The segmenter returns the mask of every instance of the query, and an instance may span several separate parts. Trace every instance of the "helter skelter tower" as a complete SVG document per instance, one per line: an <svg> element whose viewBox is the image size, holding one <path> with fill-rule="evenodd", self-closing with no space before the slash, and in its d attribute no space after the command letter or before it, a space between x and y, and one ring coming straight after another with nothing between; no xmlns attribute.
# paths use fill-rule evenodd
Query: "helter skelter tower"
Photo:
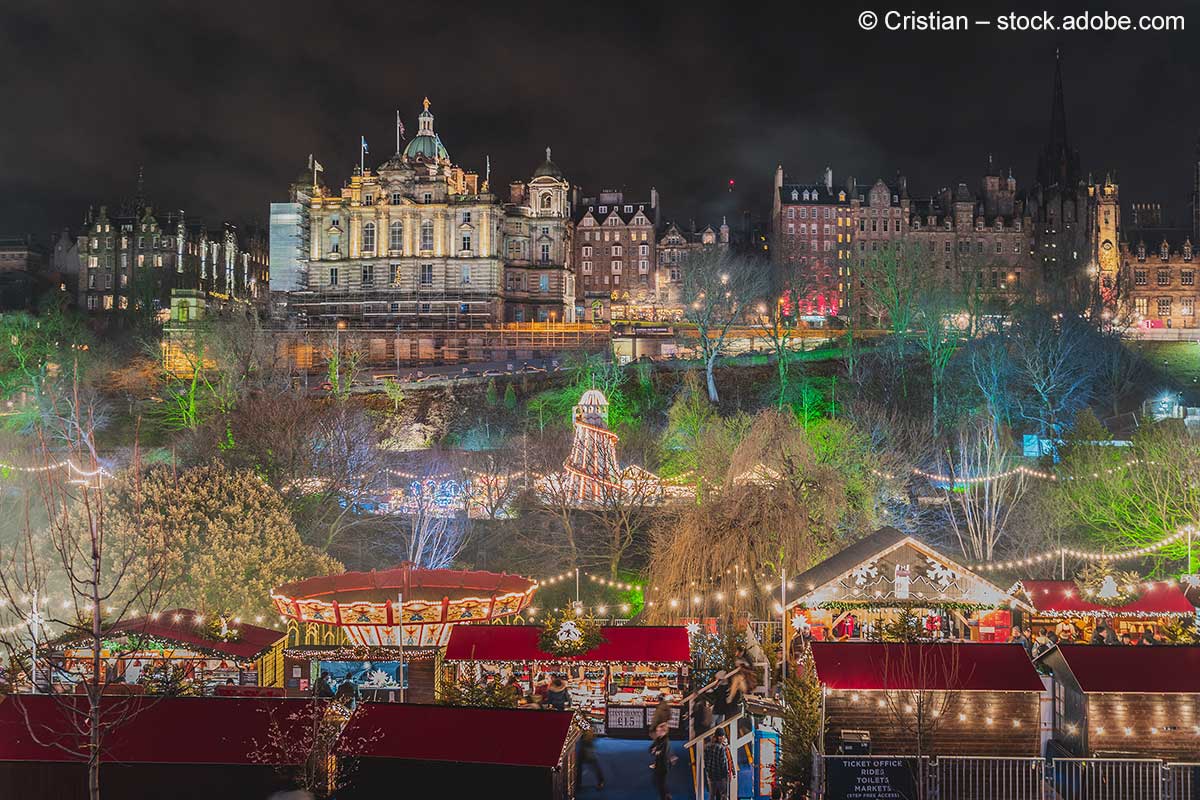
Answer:
<svg viewBox="0 0 1200 800"><path fill-rule="evenodd" d="M616 451L617 435L607 428L608 403L604 394L595 388L584 392L574 410L574 437L571 450L564 464L566 488L570 495L580 501L600 501L604 496L605 491L623 491L622 472L617 460Z"/></svg>

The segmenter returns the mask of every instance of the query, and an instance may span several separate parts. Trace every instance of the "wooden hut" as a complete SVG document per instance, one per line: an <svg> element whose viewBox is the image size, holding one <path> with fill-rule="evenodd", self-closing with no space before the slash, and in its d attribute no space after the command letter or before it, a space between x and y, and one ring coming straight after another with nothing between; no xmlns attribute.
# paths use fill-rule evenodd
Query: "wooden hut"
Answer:
<svg viewBox="0 0 1200 800"><path fill-rule="evenodd" d="M812 651L817 678L824 688L825 753L916 755L919 734L922 755L971 755L1037 757L1040 751L1040 697L1045 687L1024 649L1016 644L813 642Z"/></svg>
<svg viewBox="0 0 1200 800"><path fill-rule="evenodd" d="M337 796L349 800L407 795L429 797L519 797L534 800L564 800L575 795L575 743L582 729L573 713L406 704L364 704L357 709L337 740L336 750L345 787Z"/></svg>
<svg viewBox="0 0 1200 800"><path fill-rule="evenodd" d="M1052 741L1058 750L1077 757L1110 756L1195 761L1200 751L1200 646L1106 646L1060 645L1039 656L1038 663L1050 669L1053 676L1053 708Z"/></svg>
<svg viewBox="0 0 1200 800"><path fill-rule="evenodd" d="M105 796L127 800L212 800L260 800L286 785L284 773L308 760L316 745L314 716L324 713L324 703L262 698L179 698L106 697L101 716L108 731L103 740L101 780ZM11 695L0 699L0 797L81 800L89 798L86 753L87 737L79 732L87 712L87 699L77 696Z"/></svg>
<svg viewBox="0 0 1200 800"><path fill-rule="evenodd" d="M907 609L916 614L928 638L965 639L975 641L1007 641L1012 623L1012 610L1029 610L1025 602L978 575L960 563L897 529L885 527L851 545L788 581L787 608L792 620L790 631L809 630L815 640L872 639L885 624Z"/></svg>
<svg viewBox="0 0 1200 800"><path fill-rule="evenodd" d="M1074 631L1066 631L1085 644L1090 638L1099 618L1107 619L1118 636L1127 632L1136 644L1147 627L1160 626L1174 619L1192 617L1196 615L1196 608L1188 598L1180 584L1172 581L1146 581L1135 599L1119 604L1107 602L1098 596L1086 596L1075 582L1070 580L1023 580L1018 586L1018 592L1032 608L1030 619L1032 627L1059 628L1062 623L1068 623Z"/></svg>

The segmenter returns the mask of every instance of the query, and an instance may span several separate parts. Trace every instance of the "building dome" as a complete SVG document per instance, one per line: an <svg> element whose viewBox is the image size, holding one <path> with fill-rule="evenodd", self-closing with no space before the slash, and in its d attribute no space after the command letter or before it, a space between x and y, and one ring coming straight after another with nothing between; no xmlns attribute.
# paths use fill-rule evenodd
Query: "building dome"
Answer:
<svg viewBox="0 0 1200 800"><path fill-rule="evenodd" d="M434 131L433 122L434 117L429 110L430 102L427 96L423 102L424 108L418 119L418 134L404 147L403 156L407 159L414 159L420 157L428 160L449 161L449 155L440 138Z"/></svg>
<svg viewBox="0 0 1200 800"><path fill-rule="evenodd" d="M546 147L546 158L544 162L538 166L533 175L534 178L543 177L551 177L557 179L563 179L563 174L559 167L551 160L551 147Z"/></svg>

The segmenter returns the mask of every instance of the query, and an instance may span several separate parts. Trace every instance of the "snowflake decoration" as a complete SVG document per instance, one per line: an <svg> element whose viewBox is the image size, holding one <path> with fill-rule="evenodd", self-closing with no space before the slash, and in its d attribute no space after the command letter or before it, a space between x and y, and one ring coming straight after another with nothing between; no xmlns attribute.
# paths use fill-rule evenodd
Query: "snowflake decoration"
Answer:
<svg viewBox="0 0 1200 800"><path fill-rule="evenodd" d="M791 626L795 632L800 632L809 627L807 621L802 614L794 614L791 619Z"/></svg>
<svg viewBox="0 0 1200 800"><path fill-rule="evenodd" d="M694 636L698 635L701 631L701 627L699 623L695 621L687 623L686 627L688 632L689 636Z"/></svg>
<svg viewBox="0 0 1200 800"><path fill-rule="evenodd" d="M568 620L561 624L557 633L558 642L569 643L575 643L582 640L583 633L575 622Z"/></svg>
<svg viewBox="0 0 1200 800"><path fill-rule="evenodd" d="M366 673L362 682L362 686L375 687L381 687L391 685L392 681L392 677L384 670L375 669L371 670Z"/></svg>
<svg viewBox="0 0 1200 800"><path fill-rule="evenodd" d="M871 563L860 565L849 574L855 581L856 586L861 587L865 585L870 580L878 579L879 574L872 561Z"/></svg>
<svg viewBox="0 0 1200 800"><path fill-rule="evenodd" d="M930 580L935 582L943 589L947 588L958 576L953 570L931 558L927 558L929 567L926 571L926 575Z"/></svg>

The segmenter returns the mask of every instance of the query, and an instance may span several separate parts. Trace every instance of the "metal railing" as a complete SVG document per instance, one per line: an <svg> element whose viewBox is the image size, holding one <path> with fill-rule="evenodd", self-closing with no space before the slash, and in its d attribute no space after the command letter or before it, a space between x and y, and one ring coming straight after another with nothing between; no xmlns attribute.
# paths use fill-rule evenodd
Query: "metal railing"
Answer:
<svg viewBox="0 0 1200 800"><path fill-rule="evenodd" d="M1164 773L1163 800L1200 800L1200 762L1176 762L1164 764Z"/></svg>
<svg viewBox="0 0 1200 800"><path fill-rule="evenodd" d="M1042 800L1045 783L1045 762L1039 758L980 758L943 756L930 761L926 769L927 780L932 789L936 789L938 798L955 798L959 800Z"/></svg>
<svg viewBox="0 0 1200 800"><path fill-rule="evenodd" d="M1051 784L1063 800L1162 800L1164 779L1164 762L1154 759L1076 759L1056 758L1051 761Z"/></svg>

